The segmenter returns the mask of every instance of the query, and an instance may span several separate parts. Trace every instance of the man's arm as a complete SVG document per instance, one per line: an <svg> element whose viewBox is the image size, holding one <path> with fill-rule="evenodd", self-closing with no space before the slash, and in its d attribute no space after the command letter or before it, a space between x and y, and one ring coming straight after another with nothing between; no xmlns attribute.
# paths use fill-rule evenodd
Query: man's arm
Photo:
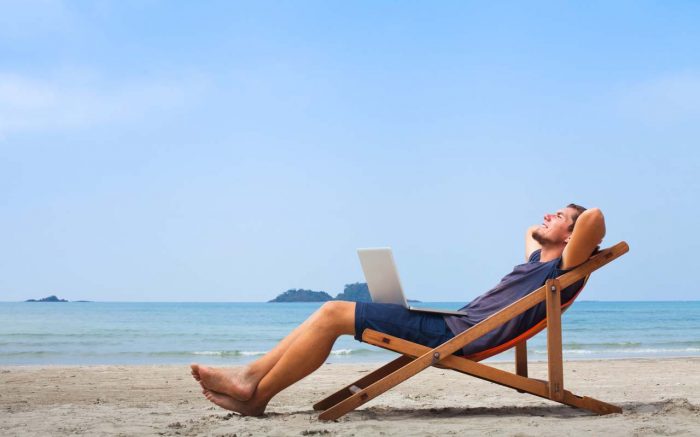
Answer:
<svg viewBox="0 0 700 437"><path fill-rule="evenodd" d="M525 260L528 261L533 252L541 248L541 246L532 236L533 231L537 229L539 225L533 225L527 229L525 237Z"/></svg>
<svg viewBox="0 0 700 437"><path fill-rule="evenodd" d="M561 269L569 269L577 266L588 260L597 246L601 243L606 231L604 217L599 208L591 208L582 213L577 220L572 234L563 252Z"/></svg>

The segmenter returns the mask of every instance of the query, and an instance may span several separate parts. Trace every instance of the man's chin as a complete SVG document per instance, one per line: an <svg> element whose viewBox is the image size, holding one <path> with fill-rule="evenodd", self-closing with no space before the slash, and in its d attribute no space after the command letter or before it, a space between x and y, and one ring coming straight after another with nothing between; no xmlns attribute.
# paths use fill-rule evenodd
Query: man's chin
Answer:
<svg viewBox="0 0 700 437"><path fill-rule="evenodd" d="M534 240L541 245L545 245L548 241L546 237L540 233L539 232L539 228L535 230L534 230L531 235Z"/></svg>

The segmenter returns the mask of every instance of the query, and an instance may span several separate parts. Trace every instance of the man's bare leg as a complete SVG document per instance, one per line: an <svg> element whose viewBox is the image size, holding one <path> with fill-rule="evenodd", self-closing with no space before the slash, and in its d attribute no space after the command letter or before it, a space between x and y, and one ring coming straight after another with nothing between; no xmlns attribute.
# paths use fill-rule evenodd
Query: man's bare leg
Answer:
<svg viewBox="0 0 700 437"><path fill-rule="evenodd" d="M200 382L208 399L220 406L249 415L259 410L261 415L268 401L278 392L317 369L327 358L337 337L344 334L354 335L354 322L355 302L329 302L305 321L262 358L241 369L223 369L192 365L193 376ZM280 363L284 366L292 366L286 370L276 369ZM264 381L261 397L256 391ZM243 401L251 400L250 405Z"/></svg>
<svg viewBox="0 0 700 437"><path fill-rule="evenodd" d="M251 398L261 378L272 368L289 346L320 312L320 310L313 314L297 327L264 356L248 365L237 368L215 368L194 364L190 366L193 377L204 387L222 393L227 393L237 400L245 401Z"/></svg>

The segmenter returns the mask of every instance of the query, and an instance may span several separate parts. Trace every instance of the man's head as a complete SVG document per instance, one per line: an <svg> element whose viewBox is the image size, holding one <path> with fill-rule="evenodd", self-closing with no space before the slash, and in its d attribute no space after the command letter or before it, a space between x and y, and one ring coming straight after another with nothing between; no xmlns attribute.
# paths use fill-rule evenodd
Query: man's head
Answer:
<svg viewBox="0 0 700 437"><path fill-rule="evenodd" d="M533 231L532 236L541 246L564 246L569 240L574 228L577 218L587 209L579 205L572 203L554 213L549 213L545 214L543 223Z"/></svg>

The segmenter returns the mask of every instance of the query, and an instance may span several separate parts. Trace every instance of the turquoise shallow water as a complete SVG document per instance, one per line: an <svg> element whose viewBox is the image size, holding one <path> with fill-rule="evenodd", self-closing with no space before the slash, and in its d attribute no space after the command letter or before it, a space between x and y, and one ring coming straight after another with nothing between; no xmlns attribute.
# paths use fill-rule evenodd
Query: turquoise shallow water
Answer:
<svg viewBox="0 0 700 437"><path fill-rule="evenodd" d="M0 365L37 364L150 364L202 362L216 364L240 364L251 360L268 350L321 305L315 303L0 303ZM570 359L700 356L700 301L684 302L591 302L582 301L574 304L564 318L564 357ZM384 361L394 355L346 336L338 340L329 358L329 362L365 362ZM546 338L541 333L527 345L532 359L546 359ZM425 303L421 305L446 308L459 308L460 303ZM512 360L512 353L503 353L495 360Z"/></svg>

